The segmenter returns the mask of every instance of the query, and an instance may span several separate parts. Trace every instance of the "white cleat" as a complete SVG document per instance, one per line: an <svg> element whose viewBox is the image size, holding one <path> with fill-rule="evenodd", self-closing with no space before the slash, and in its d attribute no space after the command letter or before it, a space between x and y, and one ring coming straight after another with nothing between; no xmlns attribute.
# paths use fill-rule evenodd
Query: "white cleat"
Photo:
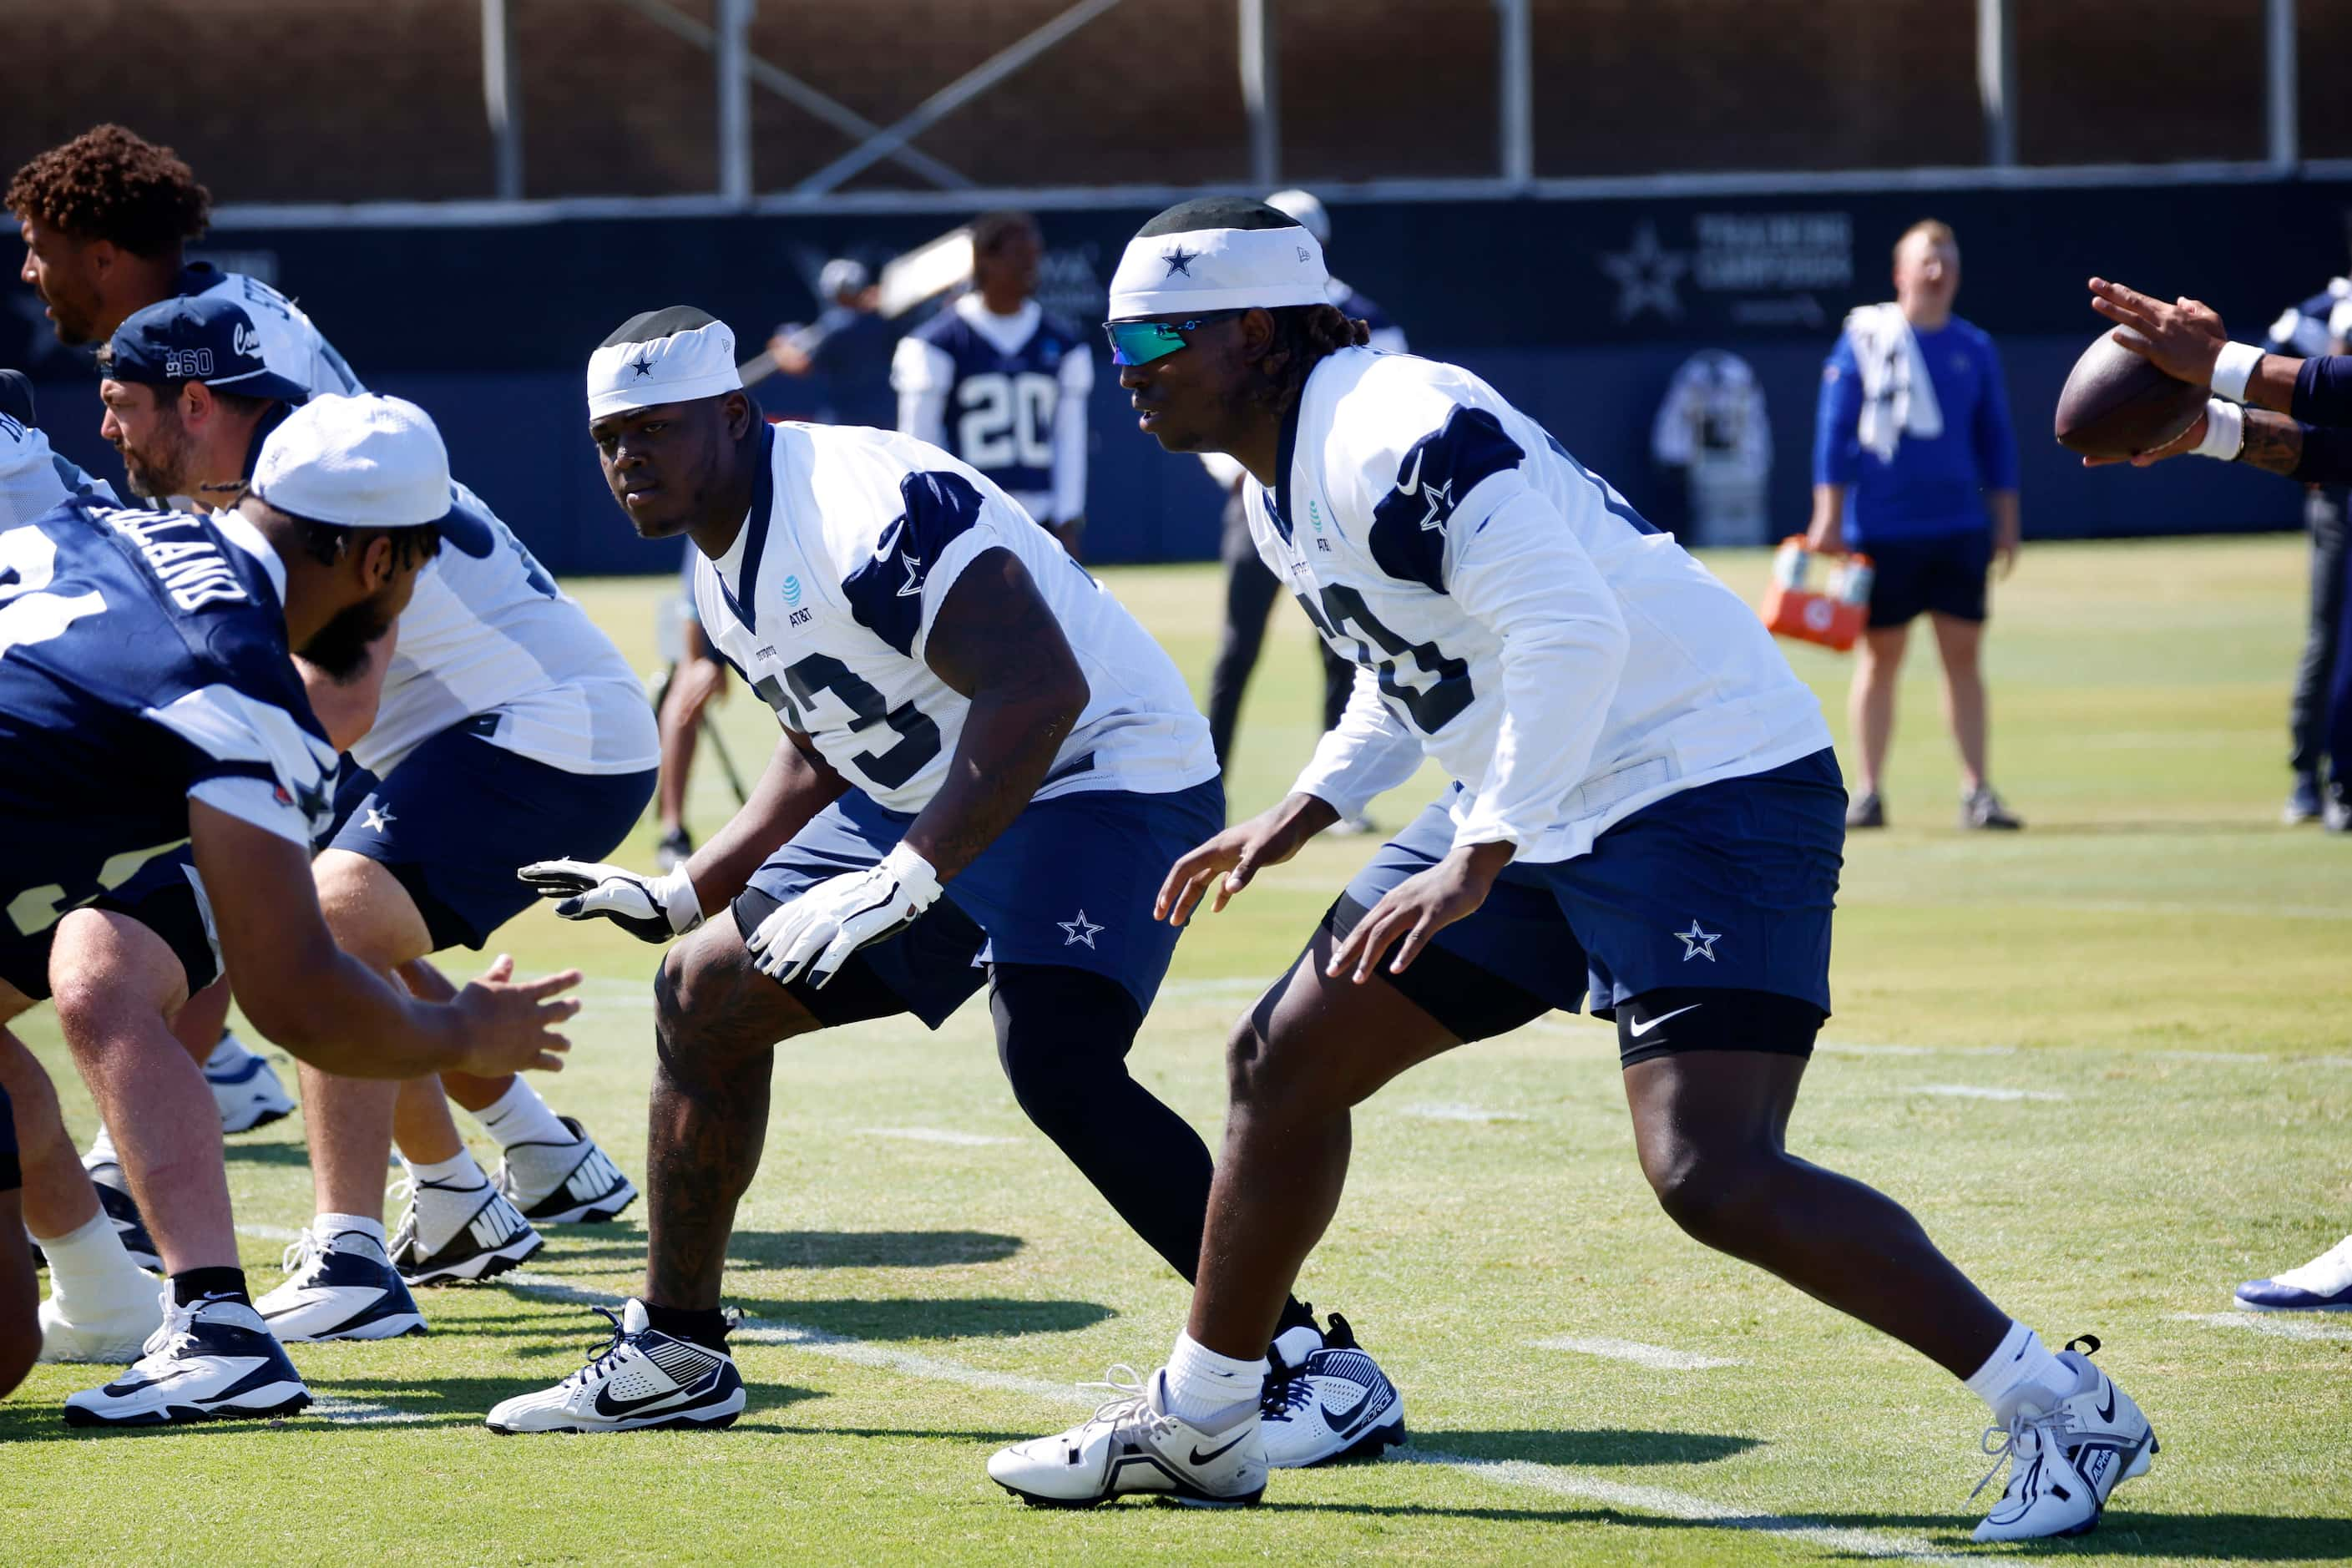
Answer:
<svg viewBox="0 0 2352 1568"><path fill-rule="evenodd" d="M2310 1262L2266 1279L2247 1281L2237 1288L2233 1302L2239 1309L2258 1311L2352 1311L2352 1236Z"/></svg>
<svg viewBox="0 0 2352 1568"><path fill-rule="evenodd" d="M279 1121L296 1110L296 1101L287 1093L273 1066L264 1058L251 1051L232 1033L226 1030L202 1068L219 1113L223 1134L238 1134Z"/></svg>
<svg viewBox="0 0 2352 1568"><path fill-rule="evenodd" d="M2048 1410L2030 1409L2016 1415L2008 1428L1988 1428L1985 1447L1997 1460L1977 1489L1979 1492L2008 1466L2011 1471L2003 1496L1974 1533L1979 1543L2085 1534L2098 1523L2109 1496L2121 1482L2145 1474L2159 1446L2151 1426L2136 1404L2087 1359L2100 1347L2095 1336L2074 1340L2057 1359L2078 1373L2077 1389Z"/></svg>
<svg viewBox="0 0 2352 1568"><path fill-rule="evenodd" d="M1284 1357L1282 1339L1270 1351L1272 1364L1260 1408L1266 1464L1271 1468L1297 1468L1353 1458L1376 1458L1383 1448L1407 1441L1402 1396L1372 1359L1358 1344L1345 1318L1334 1312L1320 1344L1300 1355L1294 1366ZM1305 1339L1315 1331L1302 1328L1282 1337Z"/></svg>
<svg viewBox="0 0 2352 1568"><path fill-rule="evenodd" d="M561 1117L562 1124L574 1135L572 1142L558 1144L526 1142L508 1148L490 1182L533 1225L595 1223L613 1219L636 1199L638 1191L574 1118Z"/></svg>
<svg viewBox="0 0 2352 1568"><path fill-rule="evenodd" d="M408 1202L392 1237L391 1259L405 1284L415 1288L488 1279L518 1266L543 1247L543 1238L506 1197L486 1183L471 1188L455 1188L433 1182L409 1184Z"/></svg>
<svg viewBox="0 0 2352 1568"><path fill-rule="evenodd" d="M79 1363L127 1366L142 1355L145 1342L163 1323L163 1308L154 1298L142 1296L134 1303L127 1303L115 1311L79 1321L68 1321L53 1296L41 1301L37 1313L43 1339L38 1359L42 1363Z"/></svg>
<svg viewBox="0 0 2352 1568"><path fill-rule="evenodd" d="M210 1300L182 1306L173 1303L165 1287L163 1323L146 1342L142 1356L111 1384L68 1395L63 1413L67 1425L80 1426L142 1426L289 1415L310 1405L311 1397L285 1352L253 1308L234 1300Z"/></svg>
<svg viewBox="0 0 2352 1568"><path fill-rule="evenodd" d="M1211 1435L1160 1409L1162 1373L1144 1384L1129 1366L1114 1366L1103 1386L1118 1395L1099 1407L1093 1417L1063 1434L1016 1444L997 1452L987 1464L991 1479L1029 1505L1084 1509L1129 1495L1155 1496L1198 1506L1243 1507L1258 1503L1265 1485L1267 1468L1259 1415L1253 1409L1240 1424Z"/></svg>
<svg viewBox="0 0 2352 1568"><path fill-rule="evenodd" d="M596 1308L613 1325L613 1338L579 1371L550 1388L502 1401L488 1413L485 1424L496 1433L604 1433L649 1428L719 1429L732 1425L745 1406L747 1394L730 1354L651 1329L642 1302L631 1299L619 1315Z"/></svg>
<svg viewBox="0 0 2352 1568"><path fill-rule="evenodd" d="M306 1228L287 1249L282 1267L289 1278L254 1304L280 1342L384 1339L427 1332L423 1316L383 1247L370 1235L348 1231L320 1237Z"/></svg>

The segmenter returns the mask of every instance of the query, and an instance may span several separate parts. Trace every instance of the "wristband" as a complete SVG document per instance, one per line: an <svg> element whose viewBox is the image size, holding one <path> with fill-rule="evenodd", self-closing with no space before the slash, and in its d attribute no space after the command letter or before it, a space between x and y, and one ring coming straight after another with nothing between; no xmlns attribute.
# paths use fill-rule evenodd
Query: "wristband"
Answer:
<svg viewBox="0 0 2352 1568"><path fill-rule="evenodd" d="M2264 351L2253 345L2231 341L2220 350L2210 381L2211 390L2234 403L2243 403L2248 384L2264 356Z"/></svg>
<svg viewBox="0 0 2352 1568"><path fill-rule="evenodd" d="M659 900L674 934L686 935L703 924L704 915L685 863L681 862L669 872L653 880L650 886Z"/></svg>
<svg viewBox="0 0 2352 1568"><path fill-rule="evenodd" d="M2228 461L2236 460L2243 448L2244 410L2235 404L2216 398L2209 400L2206 408L2208 426L2205 436L2190 451L2191 455Z"/></svg>

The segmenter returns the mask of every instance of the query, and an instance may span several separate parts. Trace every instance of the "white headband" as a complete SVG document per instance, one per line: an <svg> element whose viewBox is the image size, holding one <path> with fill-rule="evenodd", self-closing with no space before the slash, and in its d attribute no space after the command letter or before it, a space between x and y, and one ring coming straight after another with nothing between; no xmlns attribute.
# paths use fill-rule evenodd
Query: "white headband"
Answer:
<svg viewBox="0 0 2352 1568"><path fill-rule="evenodd" d="M1115 320L1254 307L1328 304L1328 276L1320 246L1305 227L1289 226L1270 229L1213 228L1133 238L1126 247L1109 289L1109 318Z"/></svg>
<svg viewBox="0 0 2352 1568"><path fill-rule="evenodd" d="M722 322L714 321L648 342L604 345L593 353L587 371L588 408L591 419L635 408L716 396L742 388L732 331Z"/></svg>

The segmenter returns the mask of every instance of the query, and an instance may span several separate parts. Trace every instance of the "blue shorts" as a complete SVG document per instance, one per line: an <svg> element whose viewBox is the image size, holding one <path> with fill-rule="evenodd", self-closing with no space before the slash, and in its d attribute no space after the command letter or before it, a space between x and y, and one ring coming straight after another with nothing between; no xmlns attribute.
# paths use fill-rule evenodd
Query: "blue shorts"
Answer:
<svg viewBox="0 0 2352 1568"><path fill-rule="evenodd" d="M1413 985L1421 960L1395 979L1416 1002L1465 1039L1501 1030L1464 1034L1459 1021L1497 1016L1521 1022L1554 1008L1613 1019L1620 1006L1648 993L1681 989L1737 990L1789 998L1827 1016L1832 914L1842 861L1846 797L1833 752L1826 749L1774 770L1681 791L1634 813L1601 835L1588 854L1558 863L1507 866L1479 910L1436 933L1432 950L1451 956ZM1334 906L1334 929L1348 930L1391 889L1448 855L1455 830L1446 809L1458 784L1378 852ZM1428 994L1436 984L1459 994Z"/></svg>
<svg viewBox="0 0 2352 1568"><path fill-rule="evenodd" d="M1905 626L1923 613L1942 614L1962 621L1981 623L1988 618L1988 581L1991 562L1991 535L1988 527L1917 538L1896 538L1859 544L1855 548L1871 558L1874 568L1867 625L1879 629Z"/></svg>
<svg viewBox="0 0 2352 1568"><path fill-rule="evenodd" d="M162 939L182 964L189 996L208 986L221 973L221 960L212 915L196 874L192 850L184 846L145 863L127 882L91 901L89 907L129 915ZM10 933L0 941L0 978L31 1000L45 1000L52 994L47 969L58 927L54 925L30 938Z"/></svg>
<svg viewBox="0 0 2352 1568"><path fill-rule="evenodd" d="M1153 904L1172 862L1221 830L1225 821L1222 782L1214 780L1160 795L1120 791L1085 792L1032 804L945 889L943 899L906 931L862 950L840 977L813 997L819 1019L835 1024L821 999L849 981L848 968L863 966L904 1009L935 1030L984 982L989 963L1075 967L1115 980L1148 1012L1172 956L1181 929L1152 919ZM824 809L754 873L737 904L738 926L747 936L767 914L824 879L873 867L898 843L915 817L880 806L854 790Z"/></svg>
<svg viewBox="0 0 2352 1568"><path fill-rule="evenodd" d="M335 819L320 847L348 851L381 863L408 891L425 920L436 952L457 944L478 950L501 925L538 900L515 872L523 864L548 858L604 859L628 837L653 795L656 770L611 774L575 773L518 754L484 739L481 731L496 716L483 715L442 731L416 746L384 779L347 762L335 795Z"/></svg>

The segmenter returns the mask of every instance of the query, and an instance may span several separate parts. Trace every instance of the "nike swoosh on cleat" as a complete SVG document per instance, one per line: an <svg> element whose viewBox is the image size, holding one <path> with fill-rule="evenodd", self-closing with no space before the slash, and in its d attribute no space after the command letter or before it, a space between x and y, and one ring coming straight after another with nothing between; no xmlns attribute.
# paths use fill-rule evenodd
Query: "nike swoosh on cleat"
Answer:
<svg viewBox="0 0 2352 1568"><path fill-rule="evenodd" d="M2105 1403L2098 1411L2099 1419L2105 1422L2112 1422L2116 1408L2116 1393L2115 1386L2110 1380L2106 1384Z"/></svg>
<svg viewBox="0 0 2352 1568"><path fill-rule="evenodd" d="M1189 1462L1195 1466L1204 1465L1225 1454L1246 1439L1248 1433L1245 1428L1242 1433L1226 1444L1204 1455L1196 1445L1192 1450Z"/></svg>
<svg viewBox="0 0 2352 1568"><path fill-rule="evenodd" d="M713 1382L713 1376L707 1375L691 1388L678 1389L632 1400L614 1400L609 1387L598 1390L593 1404L598 1414L612 1418L623 1417L648 1406L705 1392L704 1384Z"/></svg>
<svg viewBox="0 0 2352 1568"><path fill-rule="evenodd" d="M1630 1024L1629 1030L1633 1037L1640 1038L1665 1022L1704 1005L1703 1004L1694 1004L1649 1019Z"/></svg>

